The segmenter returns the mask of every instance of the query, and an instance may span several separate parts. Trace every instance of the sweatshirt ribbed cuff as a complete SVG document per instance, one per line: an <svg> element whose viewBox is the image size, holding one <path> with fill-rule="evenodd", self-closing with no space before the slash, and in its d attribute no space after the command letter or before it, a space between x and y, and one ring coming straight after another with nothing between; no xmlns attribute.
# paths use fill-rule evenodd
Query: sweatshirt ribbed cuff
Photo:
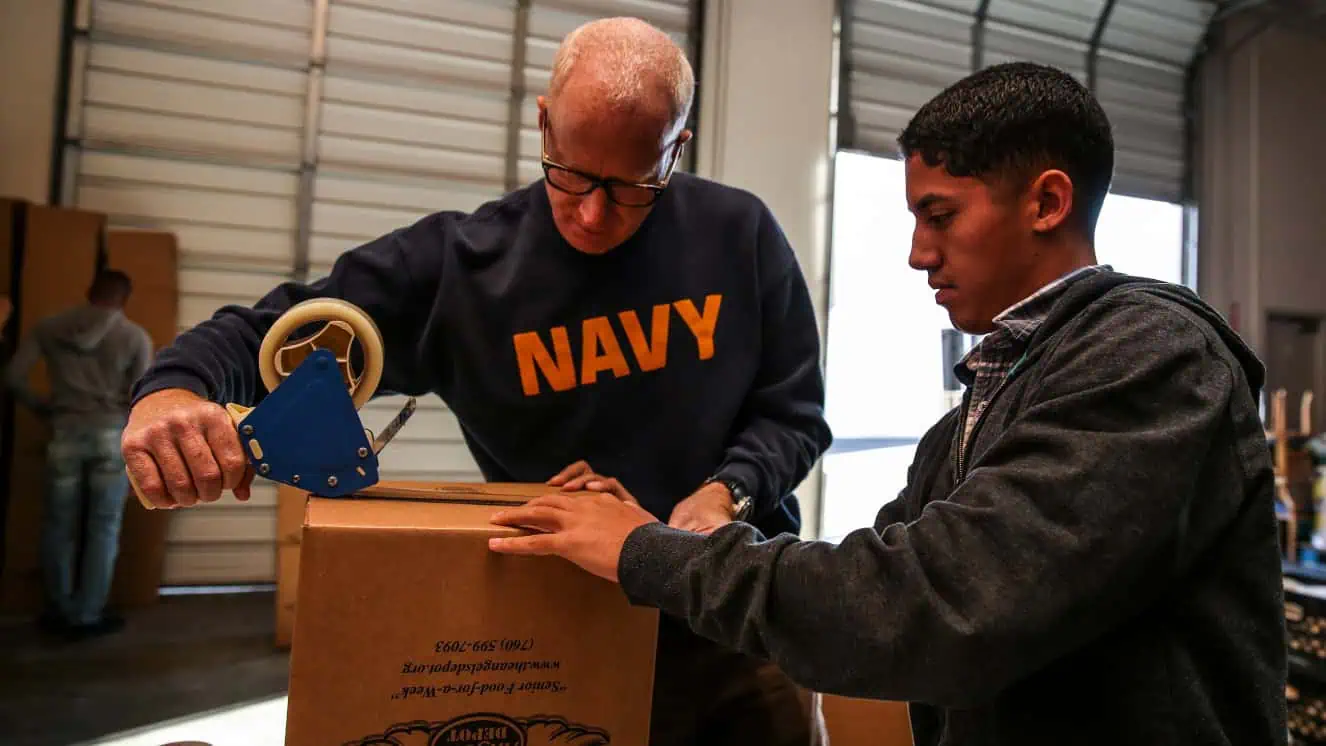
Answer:
<svg viewBox="0 0 1326 746"><path fill-rule="evenodd" d="M148 380L141 381L135 386L129 407L136 405L138 401L150 394L167 389L186 389L203 398L210 399L210 393L205 382L197 376L182 372L162 372L154 375Z"/></svg>
<svg viewBox="0 0 1326 746"><path fill-rule="evenodd" d="M737 481L746 487L753 499L751 518L768 513L776 505L780 497L769 494L767 487L761 483L759 470L754 466L746 462L733 461L725 464L718 469L715 476L723 480L731 479Z"/></svg>

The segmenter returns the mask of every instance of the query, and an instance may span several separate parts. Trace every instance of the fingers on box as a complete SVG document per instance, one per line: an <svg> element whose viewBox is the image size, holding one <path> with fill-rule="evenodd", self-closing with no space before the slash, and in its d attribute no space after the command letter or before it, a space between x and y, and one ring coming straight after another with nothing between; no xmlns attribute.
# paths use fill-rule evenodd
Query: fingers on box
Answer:
<svg viewBox="0 0 1326 746"><path fill-rule="evenodd" d="M592 467L584 460L580 460L568 466L547 482L551 486L561 486L567 489L571 489L570 484L573 482L594 476Z"/></svg>

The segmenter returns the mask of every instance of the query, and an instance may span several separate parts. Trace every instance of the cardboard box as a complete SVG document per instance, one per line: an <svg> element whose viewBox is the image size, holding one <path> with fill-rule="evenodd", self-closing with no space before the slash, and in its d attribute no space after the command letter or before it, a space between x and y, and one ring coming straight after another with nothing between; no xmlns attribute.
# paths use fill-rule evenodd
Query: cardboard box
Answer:
<svg viewBox="0 0 1326 746"><path fill-rule="evenodd" d="M107 216L92 211L35 205L0 198L0 289L11 294L16 316L2 345L11 356L17 343L44 317L82 304L100 260L131 275L135 289L125 309L127 317L144 326L158 349L174 339L178 304L176 239L172 233L135 230L106 230ZM45 454L50 435L49 423L13 403L7 393L0 398L4 444L0 461L5 462L7 490L0 490L0 532L5 533L3 575L0 579L0 610L31 613L42 606L38 538L45 488ZM147 606L157 602L162 577L170 512L145 510L128 494L109 606L122 610ZM49 391L44 359L36 365L29 379L37 391Z"/></svg>
<svg viewBox="0 0 1326 746"><path fill-rule="evenodd" d="M288 545L298 545L301 539L308 496L308 492L286 485L280 485L277 494L277 544L281 546Z"/></svg>
<svg viewBox="0 0 1326 746"><path fill-rule="evenodd" d="M907 706L902 702L868 700L831 695L821 695L821 709L827 730L829 746L912 746L913 740Z"/></svg>
<svg viewBox="0 0 1326 746"><path fill-rule="evenodd" d="M308 496L307 492L282 484L277 492L277 570L275 644L278 649L290 648L292 642L300 555L300 545Z"/></svg>
<svg viewBox="0 0 1326 746"><path fill-rule="evenodd" d="M296 544L283 544L278 546L277 553L276 632L276 646L281 649L290 648L293 634L299 566L300 547Z"/></svg>
<svg viewBox="0 0 1326 746"><path fill-rule="evenodd" d="M126 317L144 327L151 337L156 351L175 339L179 303L177 240L172 233L138 230L112 229L106 231L105 246L107 267L125 272L133 281L133 292L125 307ZM110 604L117 609L141 608L157 603L163 578L167 540L171 511L144 509L129 491L126 500Z"/></svg>
<svg viewBox="0 0 1326 746"><path fill-rule="evenodd" d="M21 341L41 319L85 302L85 294L96 270L99 240L107 220L104 215L88 211L8 202L9 210L11 265L17 265L17 274L10 279L15 316L9 327L15 345ZM8 501L4 523L3 573L0 577L0 612L34 613L42 606L41 579L38 542L46 479L46 448L52 431L48 422L23 406L13 406L12 430L4 442L8 452L8 491L0 490L0 505ZM39 361L29 374L29 383L40 396L49 393L50 388L44 360Z"/></svg>
<svg viewBox="0 0 1326 746"><path fill-rule="evenodd" d="M285 741L290 746L397 743L520 746L611 744L642 746L648 739L658 620L657 611L631 606L619 588L558 558L501 556L487 549L489 537L517 533L490 523L494 511L548 491L541 485L383 483L352 499L310 498L302 538Z"/></svg>

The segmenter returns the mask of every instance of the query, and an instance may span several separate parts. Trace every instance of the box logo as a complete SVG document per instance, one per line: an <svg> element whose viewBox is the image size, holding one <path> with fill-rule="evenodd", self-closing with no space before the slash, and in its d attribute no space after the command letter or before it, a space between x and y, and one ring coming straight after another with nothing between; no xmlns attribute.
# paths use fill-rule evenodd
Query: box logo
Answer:
<svg viewBox="0 0 1326 746"><path fill-rule="evenodd" d="M526 746L524 735L519 724L504 717L493 715L474 715L462 718L447 725L430 739L430 746Z"/></svg>
<svg viewBox="0 0 1326 746"><path fill-rule="evenodd" d="M443 722L416 721L394 725L379 734L349 743L345 746L609 746L611 741L607 731L569 722L563 718L552 716L538 716L516 719L493 713L473 713Z"/></svg>

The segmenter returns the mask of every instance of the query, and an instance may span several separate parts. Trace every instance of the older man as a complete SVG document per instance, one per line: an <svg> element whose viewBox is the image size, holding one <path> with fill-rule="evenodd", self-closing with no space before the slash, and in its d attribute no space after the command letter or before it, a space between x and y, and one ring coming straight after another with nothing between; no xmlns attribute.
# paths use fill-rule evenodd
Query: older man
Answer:
<svg viewBox="0 0 1326 746"><path fill-rule="evenodd" d="M902 133L908 203L917 220L909 263L924 272L957 329L986 336L958 369L968 386L962 405L944 416L920 441L903 493L882 508L873 527L853 531L838 545L762 535L739 522L702 536L660 524L626 500L620 485L590 482L585 498L552 494L495 520L544 532L491 542L497 552L561 555L621 585L630 599L685 618L696 632L781 664L797 681L827 692L910 702L917 746L1188 744L1284 745L1286 740L1284 611L1270 462L1256 402L1265 375L1261 363L1218 314L1185 288L1118 274L1097 264L1092 235L1109 186L1114 154L1109 121L1094 97L1069 74L1042 66L1018 62L985 69L955 84L923 107Z"/></svg>
<svg viewBox="0 0 1326 746"><path fill-rule="evenodd" d="M230 307L176 339L139 383L122 449L131 474L149 500L166 508L215 501L226 488L246 500L249 478L233 426L217 402L255 403L263 396L255 350L276 317L294 303L316 296L344 298L369 312L381 329L387 354L381 389L411 394L439 393L458 417L473 454L488 480L550 482L570 491L603 472L623 479L650 514L680 529L708 532L741 516L768 534L796 533L801 518L792 492L831 440L823 415L818 332L804 279L789 245L769 210L753 195L674 171L691 134L685 127L694 91L691 67L669 36L638 20L612 19L588 24L569 35L556 56L549 94L537 100L545 178L467 214L444 210L343 254L328 277L311 284L283 283L251 308ZM714 645L665 618L660 637L652 744L806 744L811 736L808 700L777 668Z"/></svg>

